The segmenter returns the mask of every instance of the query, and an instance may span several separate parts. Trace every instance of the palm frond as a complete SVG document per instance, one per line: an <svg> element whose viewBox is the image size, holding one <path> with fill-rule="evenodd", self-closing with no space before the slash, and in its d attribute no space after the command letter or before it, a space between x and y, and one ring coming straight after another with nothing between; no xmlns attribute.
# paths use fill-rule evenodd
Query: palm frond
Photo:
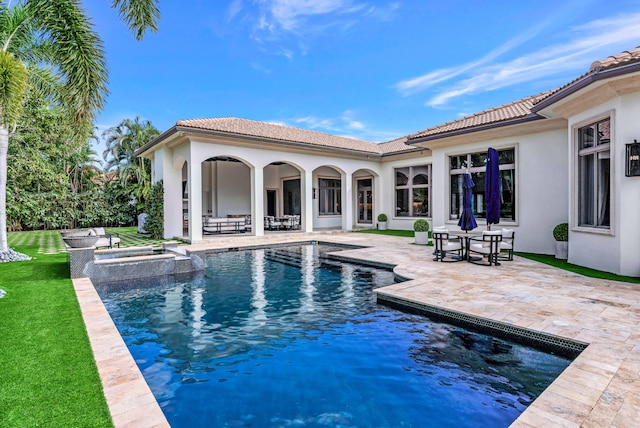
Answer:
<svg viewBox="0 0 640 428"><path fill-rule="evenodd" d="M105 61L105 57L102 41L94 30L91 22L77 0L26 0L25 4L27 12L32 16L34 24L42 33L42 37L51 49L52 62L57 66L65 82L65 101L75 111L77 120L93 118L96 112L102 109L105 98L108 92L106 86L108 74Z"/></svg>
<svg viewBox="0 0 640 428"><path fill-rule="evenodd" d="M158 22L160 18L160 12L158 6L158 0L112 0L112 7L118 10L120 18L127 24L137 40L142 40L147 29L153 32L158 32Z"/></svg>

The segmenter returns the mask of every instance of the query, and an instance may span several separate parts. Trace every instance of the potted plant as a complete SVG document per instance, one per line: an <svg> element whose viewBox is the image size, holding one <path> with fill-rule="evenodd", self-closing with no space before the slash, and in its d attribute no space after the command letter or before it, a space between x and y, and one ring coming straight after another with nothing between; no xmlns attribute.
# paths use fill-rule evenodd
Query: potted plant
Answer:
<svg viewBox="0 0 640 428"><path fill-rule="evenodd" d="M379 214L377 218L378 222L378 229L381 230L386 230L387 228L387 222L388 218L386 214L382 213L380 214Z"/></svg>
<svg viewBox="0 0 640 428"><path fill-rule="evenodd" d="M414 230L415 244L422 245L428 245L428 239L429 223L424 219L419 219L414 222L413 226Z"/></svg>
<svg viewBox="0 0 640 428"><path fill-rule="evenodd" d="M561 223L556 226L553 230L553 236L555 240L555 258L559 259L568 260L568 223Z"/></svg>

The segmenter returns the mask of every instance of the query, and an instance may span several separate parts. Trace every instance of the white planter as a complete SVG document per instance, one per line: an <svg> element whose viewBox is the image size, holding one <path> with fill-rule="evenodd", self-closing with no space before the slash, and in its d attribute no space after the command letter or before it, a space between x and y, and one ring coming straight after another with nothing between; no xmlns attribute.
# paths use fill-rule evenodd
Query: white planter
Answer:
<svg viewBox="0 0 640 428"><path fill-rule="evenodd" d="M378 229L381 230L387 230L387 222L378 222Z"/></svg>
<svg viewBox="0 0 640 428"><path fill-rule="evenodd" d="M555 244L555 258L558 259L567 260L568 258L568 241L556 241Z"/></svg>
<svg viewBox="0 0 640 428"><path fill-rule="evenodd" d="M420 232L416 231L414 232L415 240L415 244L420 245L427 245L428 243L428 232Z"/></svg>

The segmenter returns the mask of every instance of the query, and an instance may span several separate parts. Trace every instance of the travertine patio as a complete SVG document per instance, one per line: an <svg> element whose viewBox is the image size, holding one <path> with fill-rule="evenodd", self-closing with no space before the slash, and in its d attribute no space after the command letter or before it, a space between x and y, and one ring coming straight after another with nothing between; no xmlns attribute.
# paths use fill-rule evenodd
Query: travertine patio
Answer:
<svg viewBox="0 0 640 428"><path fill-rule="evenodd" d="M395 264L397 273L412 280L386 287L377 292L406 300L445 308L587 343L588 347L514 423L513 427L637 427L640 423L640 284L628 284L588 278L517 257L496 267L480 266L464 262L454 263L433 262L432 248L413 245L413 239L357 233L292 233L260 237L223 237L188 247L194 250L249 246L314 240L362 245L368 248L344 251L340 254L372 261ZM115 427L169 426L129 354L88 279L74 280Z"/></svg>

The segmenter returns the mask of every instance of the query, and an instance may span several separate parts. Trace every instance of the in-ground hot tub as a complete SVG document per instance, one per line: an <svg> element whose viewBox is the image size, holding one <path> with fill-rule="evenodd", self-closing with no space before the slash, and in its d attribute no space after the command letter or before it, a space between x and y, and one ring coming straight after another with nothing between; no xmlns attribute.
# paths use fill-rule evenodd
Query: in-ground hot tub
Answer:
<svg viewBox="0 0 640 428"><path fill-rule="evenodd" d="M188 252L184 249L177 246L177 242L168 242L163 244L163 248L154 248L150 246L140 247L119 248L98 250L92 247L86 248L68 248L70 272L72 278L88 277L95 282L111 282L123 280L144 278L177 274L200 271L204 270L204 253Z"/></svg>

